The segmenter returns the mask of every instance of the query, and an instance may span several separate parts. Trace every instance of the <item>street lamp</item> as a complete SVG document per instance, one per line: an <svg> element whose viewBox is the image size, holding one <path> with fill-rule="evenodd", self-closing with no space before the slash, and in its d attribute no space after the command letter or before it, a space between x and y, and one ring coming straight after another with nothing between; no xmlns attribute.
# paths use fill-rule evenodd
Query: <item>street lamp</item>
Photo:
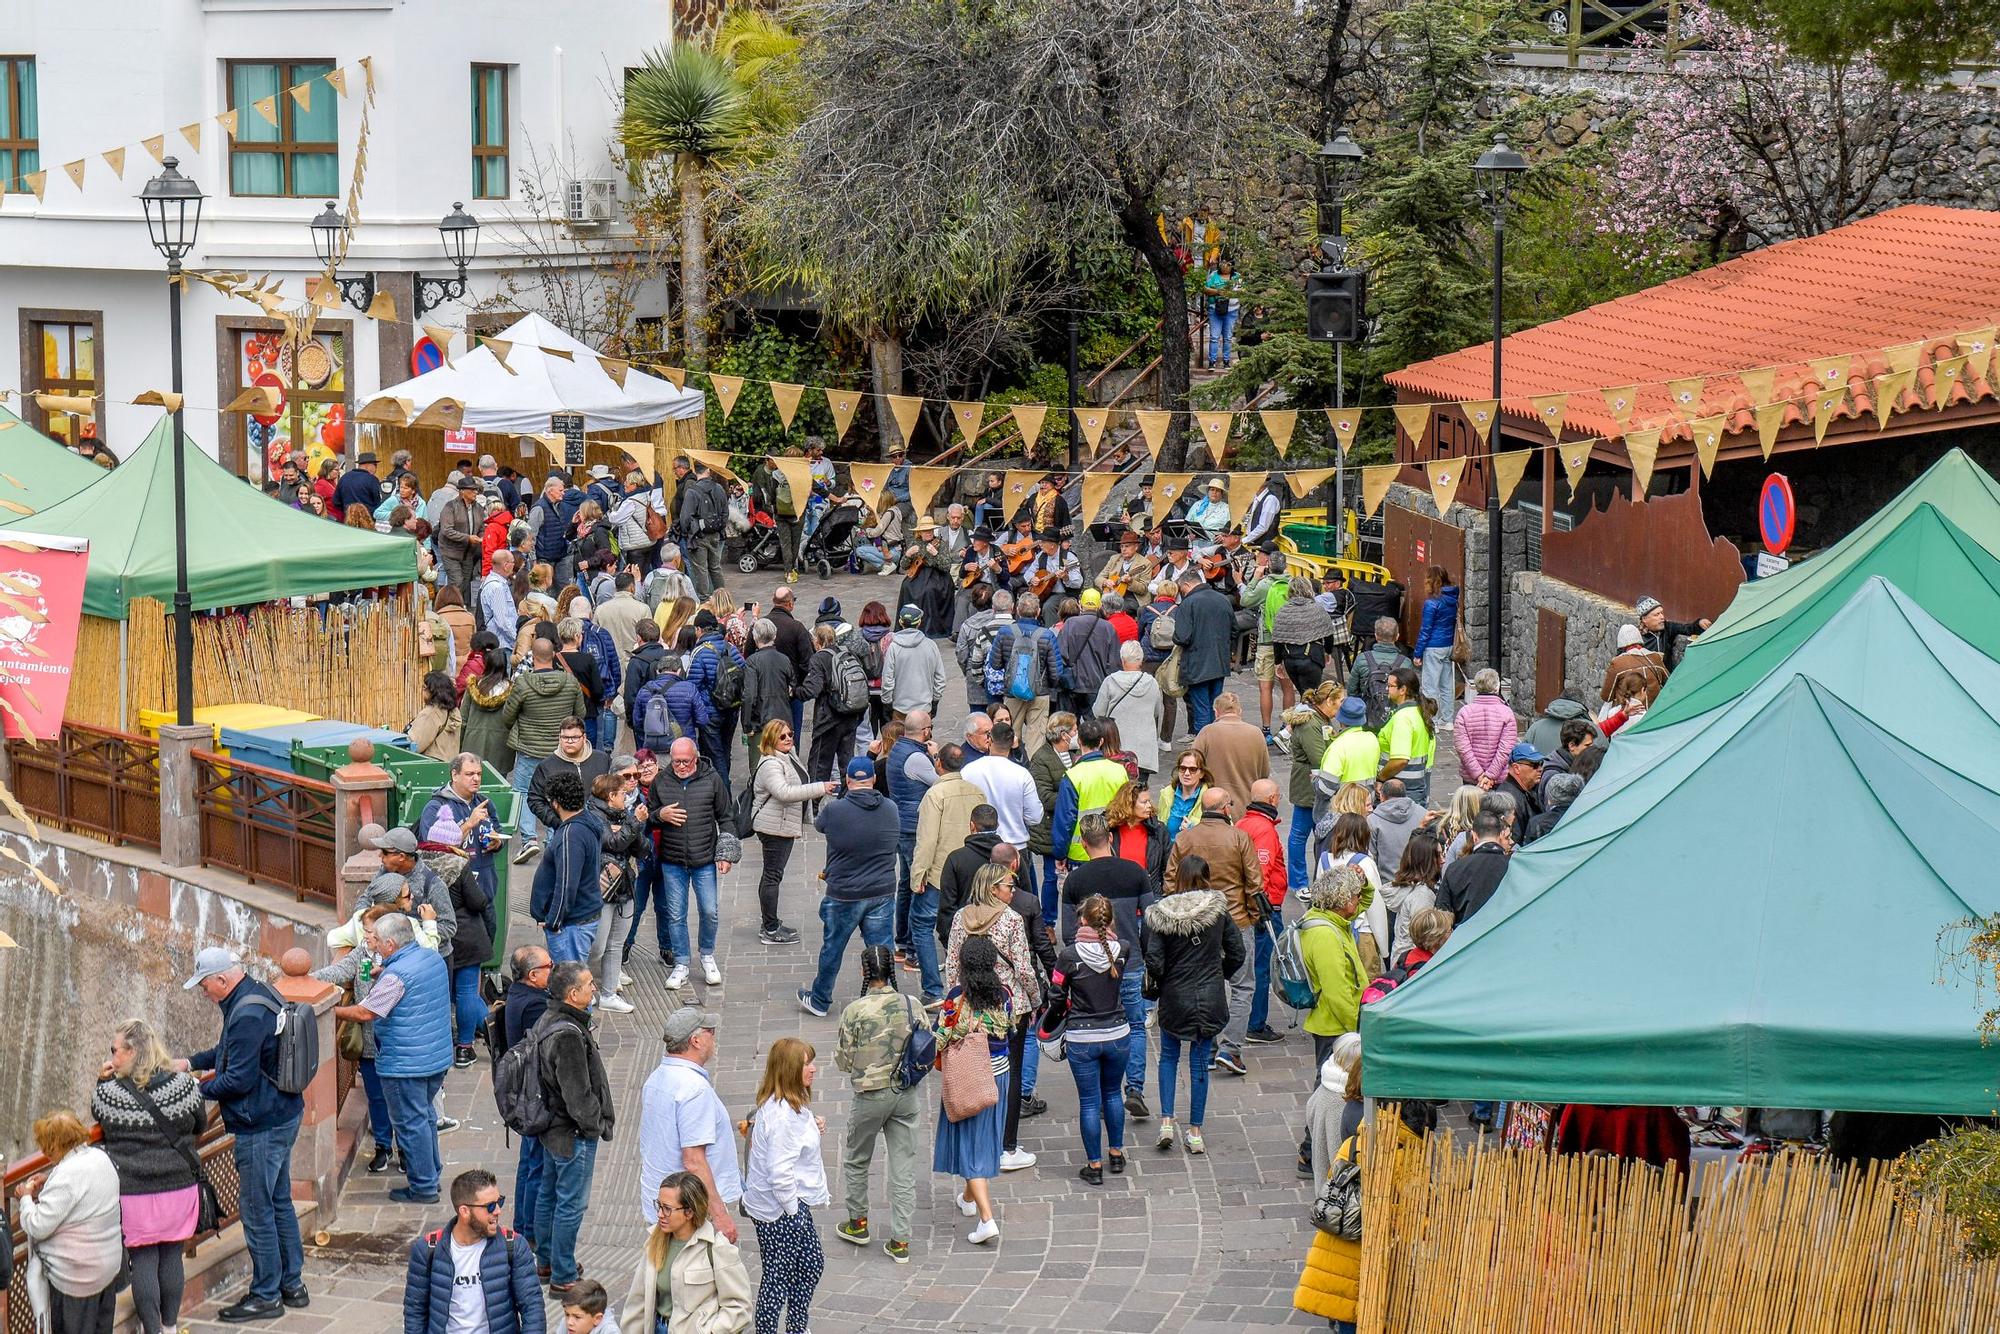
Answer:
<svg viewBox="0 0 2000 1334"><path fill-rule="evenodd" d="M185 442L182 406L183 377L181 327L181 287L182 259L194 248L204 196L197 184L180 174L176 157L164 158L162 172L147 183L140 196L151 242L166 260L169 282L171 384L174 397L174 465L175 589L173 601L175 628L175 672L178 725L193 725L193 662L194 650L188 568L185 480Z"/></svg>
<svg viewBox="0 0 2000 1334"><path fill-rule="evenodd" d="M1336 363L1335 409L1344 408L1344 349L1346 342L1360 337L1365 316L1366 273L1347 270L1343 212L1348 179L1368 155L1363 147L1353 141L1343 126L1317 151L1318 181L1318 247L1329 272L1320 276L1320 281L1308 280L1309 316L1316 287L1335 299L1329 305L1348 307L1352 318L1345 328L1324 330L1330 334L1342 334L1334 339ZM1332 516L1337 551L1344 551L1345 512L1344 493L1344 457L1337 437L1328 426L1336 459Z"/></svg>
<svg viewBox="0 0 2000 1334"><path fill-rule="evenodd" d="M452 279L412 275L415 287L414 318L418 319L448 300L463 298L467 289L467 267L476 253L480 223L464 211L462 202L440 221L438 230L444 254L457 273ZM323 268L332 271L340 253L340 241L348 222L332 200L327 202L324 210L309 223L316 253ZM342 299L357 310L367 312L376 294L376 274L370 272L351 277L333 275Z"/></svg>
<svg viewBox="0 0 2000 1334"><path fill-rule="evenodd" d="M1343 126L1317 152L1319 175L1318 227L1322 254L1337 268L1344 262L1346 246L1343 221L1346 177L1366 158L1366 151L1351 139Z"/></svg>
<svg viewBox="0 0 2000 1334"><path fill-rule="evenodd" d="M1497 135L1492 148L1481 155L1472 168L1479 190L1490 211L1493 234L1492 288L1492 340L1493 356L1492 395L1497 404L1502 396L1503 296L1504 242L1506 213L1514 180L1528 169L1528 162ZM1497 672L1501 660L1503 607L1503 581L1501 504L1491 459L1500 427L1496 405L1496 420L1489 441L1485 470L1488 529L1488 640L1489 662Z"/></svg>

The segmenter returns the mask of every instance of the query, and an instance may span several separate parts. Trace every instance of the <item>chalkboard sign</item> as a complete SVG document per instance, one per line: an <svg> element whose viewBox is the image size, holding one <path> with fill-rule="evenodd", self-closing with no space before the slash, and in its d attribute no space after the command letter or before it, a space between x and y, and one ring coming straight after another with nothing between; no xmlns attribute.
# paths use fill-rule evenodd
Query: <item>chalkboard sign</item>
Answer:
<svg viewBox="0 0 2000 1334"><path fill-rule="evenodd" d="M550 432L564 437L564 466L571 470L581 469L585 463L585 416L580 413L559 413L550 415Z"/></svg>

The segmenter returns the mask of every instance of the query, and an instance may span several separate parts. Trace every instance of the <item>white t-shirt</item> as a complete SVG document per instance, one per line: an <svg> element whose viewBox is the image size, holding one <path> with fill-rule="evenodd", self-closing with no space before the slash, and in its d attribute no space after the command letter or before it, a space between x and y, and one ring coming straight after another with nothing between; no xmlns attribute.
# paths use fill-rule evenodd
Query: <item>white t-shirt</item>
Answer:
<svg viewBox="0 0 2000 1334"><path fill-rule="evenodd" d="M480 1269L484 1250L491 1239L482 1239L474 1246L462 1246L447 1234L445 1243L449 1248L454 1268L453 1289L446 1334L490 1334L486 1304L480 1278Z"/></svg>

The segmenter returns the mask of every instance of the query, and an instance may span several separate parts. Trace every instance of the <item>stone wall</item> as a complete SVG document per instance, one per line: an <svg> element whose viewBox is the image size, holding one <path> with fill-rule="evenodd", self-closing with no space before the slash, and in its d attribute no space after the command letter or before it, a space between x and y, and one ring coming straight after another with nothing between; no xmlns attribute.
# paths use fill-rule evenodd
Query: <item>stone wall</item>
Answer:
<svg viewBox="0 0 2000 1334"><path fill-rule="evenodd" d="M1620 625L1636 622L1636 610L1538 572L1519 572L1512 576L1506 637L1506 657L1515 670L1517 684L1511 696L1518 709L1531 714L1535 711L1539 610L1548 609L1563 617L1566 623L1565 660L1563 668L1563 691L1595 710L1605 667L1615 654L1615 634Z"/></svg>
<svg viewBox="0 0 2000 1334"><path fill-rule="evenodd" d="M1466 532L1465 569L1460 603L1472 654L1467 674L1495 664L1489 662L1489 529L1486 510L1453 503L1443 521ZM1502 578L1525 566L1528 516L1516 508L1502 510ZM1435 519L1438 514L1430 491L1400 483L1391 484L1386 501ZM1532 683L1532 635L1526 659L1521 658L1509 637L1503 632L1502 661L1498 666L1504 682L1517 678ZM1421 585L1407 589L1406 598L1421 603ZM1523 698L1529 691L1508 690L1509 698ZM1527 662L1525 670L1516 664Z"/></svg>

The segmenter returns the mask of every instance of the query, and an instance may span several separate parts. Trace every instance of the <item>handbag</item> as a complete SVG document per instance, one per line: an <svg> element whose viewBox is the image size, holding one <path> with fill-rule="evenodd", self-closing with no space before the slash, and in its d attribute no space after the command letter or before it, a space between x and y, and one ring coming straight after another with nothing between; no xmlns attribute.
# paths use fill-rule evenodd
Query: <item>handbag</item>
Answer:
<svg viewBox="0 0 2000 1334"><path fill-rule="evenodd" d="M1362 1196L1361 1171L1355 1155L1358 1151L1358 1137L1349 1139L1342 1147L1344 1156L1337 1156L1325 1184L1312 1206L1311 1216L1314 1227L1330 1236L1350 1241L1359 1241L1362 1233Z"/></svg>
<svg viewBox="0 0 2000 1334"><path fill-rule="evenodd" d="M1453 646L1450 655L1451 662L1460 669L1470 664L1471 658L1471 648L1465 625L1462 605L1456 617L1455 634Z"/></svg>
<svg viewBox="0 0 2000 1334"><path fill-rule="evenodd" d="M174 1129L149 1093L129 1079L120 1079L121 1083L137 1097L163 1134L174 1137L175 1146L192 1173L198 1196L196 1235L214 1233L221 1224L221 1209L218 1196L197 1154L175 1134Z"/></svg>
<svg viewBox="0 0 2000 1334"><path fill-rule="evenodd" d="M947 1120L954 1123L965 1121L998 1105L999 1094L984 1033L980 1030L971 1036L946 1046L939 1060L941 1076L943 1112Z"/></svg>

